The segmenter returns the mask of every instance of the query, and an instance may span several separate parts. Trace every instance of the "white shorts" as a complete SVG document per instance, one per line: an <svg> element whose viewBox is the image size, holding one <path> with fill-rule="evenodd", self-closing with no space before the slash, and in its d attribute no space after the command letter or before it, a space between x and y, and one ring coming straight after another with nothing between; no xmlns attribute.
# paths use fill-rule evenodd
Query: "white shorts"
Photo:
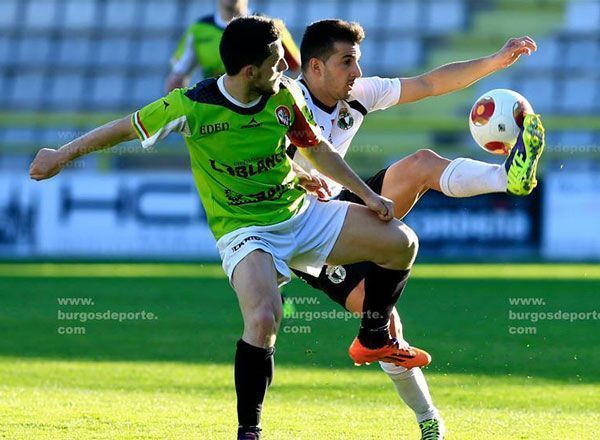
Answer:
<svg viewBox="0 0 600 440"><path fill-rule="evenodd" d="M253 251L262 250L270 254L273 258L278 275L278 282L280 286L290 281L291 277L290 267L315 276L319 275L324 264L335 244L344 223L349 203L333 200L325 202L317 200L314 196L307 195L300 212L288 220L273 225L242 228L231 232L218 239L217 245L222 261L223 268L231 283L233 272L237 264L246 256Z"/></svg>

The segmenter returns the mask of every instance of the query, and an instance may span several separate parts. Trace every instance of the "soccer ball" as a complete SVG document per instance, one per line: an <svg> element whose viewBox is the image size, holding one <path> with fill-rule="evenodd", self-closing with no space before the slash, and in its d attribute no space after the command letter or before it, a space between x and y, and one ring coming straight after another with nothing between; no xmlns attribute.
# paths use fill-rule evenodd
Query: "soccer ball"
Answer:
<svg viewBox="0 0 600 440"><path fill-rule="evenodd" d="M515 144L523 126L524 114L533 113L533 109L529 102L521 95L514 91L506 89L496 89L488 92L479 97L470 111L469 125L472 136L479 146L490 153L502 155L507 155Z"/></svg>

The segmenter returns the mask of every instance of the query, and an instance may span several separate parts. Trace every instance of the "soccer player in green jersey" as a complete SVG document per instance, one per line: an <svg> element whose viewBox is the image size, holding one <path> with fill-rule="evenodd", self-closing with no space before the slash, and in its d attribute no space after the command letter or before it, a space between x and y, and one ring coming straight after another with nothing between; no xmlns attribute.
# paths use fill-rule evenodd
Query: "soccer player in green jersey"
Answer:
<svg viewBox="0 0 600 440"><path fill-rule="evenodd" d="M274 344L283 312L278 286L290 280L290 267L317 276L324 264L337 265L366 261L374 263L365 279L366 291L375 293L365 295L360 329L348 352L356 364L385 360L411 368L429 364L430 357L421 350L401 347L390 335L390 314L405 284L419 246L415 233L394 217L393 203L370 189L347 165L322 136L296 83L281 74L287 69L282 46L280 28L275 21L259 17L244 17L233 20L224 31L220 45L220 51L227 73L218 79L207 79L188 89L178 89L129 116L104 125L59 148L40 150L31 164L30 175L35 180L47 179L57 174L70 161L87 153L108 148L137 137L146 149L174 131L183 134L190 155L192 172L223 262L223 267L238 298L244 322L243 334L237 345L235 364L235 384L238 402L238 439L251 440L260 438L260 417L265 394L272 380ZM320 201L299 185L318 187L318 183L293 163L285 153L286 136L318 171L353 191L366 206L340 201Z"/></svg>
<svg viewBox="0 0 600 440"><path fill-rule="evenodd" d="M223 31L228 23L235 17L249 15L248 0L217 0L217 13L202 17L188 27L171 59L171 72L167 79L165 87L168 92L176 88L186 85L191 74L197 67L201 67L204 78L219 76L226 72L219 51L219 44ZM290 70L295 71L300 67L300 52L286 28L282 26L282 42L285 53L285 59Z"/></svg>

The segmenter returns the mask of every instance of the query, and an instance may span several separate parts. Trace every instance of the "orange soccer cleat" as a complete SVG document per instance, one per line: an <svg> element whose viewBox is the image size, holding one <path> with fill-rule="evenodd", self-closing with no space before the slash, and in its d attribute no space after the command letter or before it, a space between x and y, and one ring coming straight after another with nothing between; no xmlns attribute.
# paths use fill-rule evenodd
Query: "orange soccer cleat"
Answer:
<svg viewBox="0 0 600 440"><path fill-rule="evenodd" d="M381 361L393 363L398 366L404 367L408 369L416 367L423 367L428 365L431 361L431 356L426 352L418 348L410 347L408 349L400 348L398 341L390 338L385 346L377 349L370 349L363 346L357 338L355 338L349 349L349 354L357 366L364 364L369 364L372 362Z"/></svg>

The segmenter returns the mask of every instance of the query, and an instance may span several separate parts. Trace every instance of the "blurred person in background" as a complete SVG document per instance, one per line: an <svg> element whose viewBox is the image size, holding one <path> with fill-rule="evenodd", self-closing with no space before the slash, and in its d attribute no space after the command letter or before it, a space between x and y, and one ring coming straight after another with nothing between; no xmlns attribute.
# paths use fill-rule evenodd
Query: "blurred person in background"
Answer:
<svg viewBox="0 0 600 440"><path fill-rule="evenodd" d="M217 13L202 17L188 27L171 59L171 72L166 81L165 88L168 93L176 88L188 86L189 78L197 67L201 68L203 78L217 77L225 73L225 69L219 53L219 44L223 31L229 22L235 17L249 15L248 0L217 0ZM284 28L282 32L282 41L285 53L285 59L291 72L298 70L300 65L300 53L288 30Z"/></svg>

